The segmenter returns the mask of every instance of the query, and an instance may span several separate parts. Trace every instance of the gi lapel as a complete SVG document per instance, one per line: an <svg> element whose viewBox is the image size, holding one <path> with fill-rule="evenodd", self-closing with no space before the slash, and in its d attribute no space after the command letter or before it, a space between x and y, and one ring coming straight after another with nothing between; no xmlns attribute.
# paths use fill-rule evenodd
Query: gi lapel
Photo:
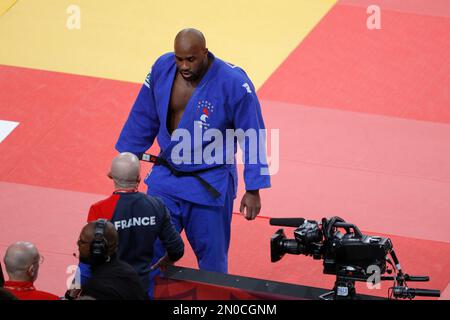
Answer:
<svg viewBox="0 0 450 320"><path fill-rule="evenodd" d="M186 106L177 128L177 129L181 128L186 129L193 134L194 123L195 119L195 103L199 95L205 91L205 88L208 82L216 73L218 68L218 64L213 54L209 52L209 56L213 59L210 67L197 86L194 90ZM164 105L165 108L164 113L164 123L165 131L170 137L170 135L167 129L167 118L170 101L171 90L167 96L169 97L168 101ZM169 160L168 153L179 141L171 141L167 148L164 151L162 156ZM170 90L172 89L177 70L173 75L171 84L170 85Z"/></svg>

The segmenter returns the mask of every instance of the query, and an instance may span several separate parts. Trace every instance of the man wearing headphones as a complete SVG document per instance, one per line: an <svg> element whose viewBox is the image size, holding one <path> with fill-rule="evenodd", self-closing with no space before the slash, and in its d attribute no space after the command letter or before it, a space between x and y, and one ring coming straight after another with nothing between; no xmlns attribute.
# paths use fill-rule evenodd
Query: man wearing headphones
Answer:
<svg viewBox="0 0 450 320"><path fill-rule="evenodd" d="M117 232L113 224L104 219L100 219L96 221L88 223L82 230L78 239L79 261L90 265L92 273L88 281L81 286L81 296L89 296L99 300L145 300L147 297L145 292L141 285L139 277L135 270L131 266L117 258L118 236Z"/></svg>

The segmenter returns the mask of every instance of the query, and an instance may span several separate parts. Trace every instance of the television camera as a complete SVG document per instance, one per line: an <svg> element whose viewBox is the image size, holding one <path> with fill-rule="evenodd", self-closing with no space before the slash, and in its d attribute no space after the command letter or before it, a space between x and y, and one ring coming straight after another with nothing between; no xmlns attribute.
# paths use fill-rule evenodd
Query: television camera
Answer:
<svg viewBox="0 0 450 320"><path fill-rule="evenodd" d="M270 218L270 224L276 226L295 227L293 239L287 239L283 229L279 229L271 238L270 244L271 250L271 261L275 262L280 260L285 253L310 256L317 260L323 259L323 274L336 275L335 285L332 291L319 297L325 300L356 299L355 281L374 282L393 280L394 284L388 291L388 298L403 299L412 299L418 296L440 297L440 290L434 290L413 288L407 287L407 282L413 282L418 281L422 282L429 281L429 276L413 276L404 273L393 248L392 241L386 237L363 235L356 225L345 222L340 216L330 218L323 218L320 223L316 221L299 218ZM386 272L390 276L385 276ZM391 275L394 271L395 275Z"/></svg>

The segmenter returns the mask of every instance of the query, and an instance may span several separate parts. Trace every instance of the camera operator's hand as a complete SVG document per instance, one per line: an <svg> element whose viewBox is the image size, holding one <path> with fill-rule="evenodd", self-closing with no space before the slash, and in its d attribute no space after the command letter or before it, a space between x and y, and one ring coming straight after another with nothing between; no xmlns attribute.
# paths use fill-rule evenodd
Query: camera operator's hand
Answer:
<svg viewBox="0 0 450 320"><path fill-rule="evenodd" d="M160 259L153 265L151 266L151 270L154 270L159 268L163 271L164 271L168 268L167 267L174 264L174 261L173 261L169 258L167 254Z"/></svg>
<svg viewBox="0 0 450 320"><path fill-rule="evenodd" d="M243 197L241 201L240 208L240 213L245 216L246 220L251 220L255 219L258 214L260 213L261 205L261 201L259 193L259 190L247 190ZM246 210L245 215L244 212L245 208Z"/></svg>

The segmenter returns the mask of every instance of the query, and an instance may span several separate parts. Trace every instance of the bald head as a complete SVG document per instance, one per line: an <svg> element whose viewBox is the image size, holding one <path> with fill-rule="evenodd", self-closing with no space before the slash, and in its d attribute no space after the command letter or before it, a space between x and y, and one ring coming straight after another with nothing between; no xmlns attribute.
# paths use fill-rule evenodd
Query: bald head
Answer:
<svg viewBox="0 0 450 320"><path fill-rule="evenodd" d="M114 158L111 165L111 169L108 176L113 179L117 188L136 188L140 181L140 164L139 160L136 155L128 152L123 152L125 153L121 153Z"/></svg>
<svg viewBox="0 0 450 320"><path fill-rule="evenodd" d="M4 261L7 272L11 280L20 281L34 281L37 277L38 272L40 255L35 245L29 242L22 242L17 242L9 246L5 254Z"/></svg>
<svg viewBox="0 0 450 320"><path fill-rule="evenodd" d="M182 30L176 35L175 40L175 46L180 45L180 46L191 47L197 47L201 49L205 49L206 47L206 41L204 35L199 30L192 28L187 28Z"/></svg>

